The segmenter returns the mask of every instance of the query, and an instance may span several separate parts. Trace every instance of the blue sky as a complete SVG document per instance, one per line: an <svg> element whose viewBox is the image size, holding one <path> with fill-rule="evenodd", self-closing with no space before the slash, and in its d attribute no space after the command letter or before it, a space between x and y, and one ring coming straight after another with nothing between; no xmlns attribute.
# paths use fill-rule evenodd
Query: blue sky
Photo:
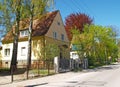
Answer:
<svg viewBox="0 0 120 87"><path fill-rule="evenodd" d="M56 10L60 10L62 18L63 18L64 21L65 19L69 14L78 12L87 14L88 15L92 18L94 19L94 24L98 25L107 26L111 25L116 27L120 29L120 0L55 0L55 8Z"/></svg>
<svg viewBox="0 0 120 87"><path fill-rule="evenodd" d="M111 25L116 27L116 28L120 30L120 0L55 0L55 8L56 10L60 10L61 15L63 19L63 21L64 21L66 17L72 13L81 12L79 13L84 13L90 16L90 17L94 19L94 24L99 25L105 26L109 26Z"/></svg>

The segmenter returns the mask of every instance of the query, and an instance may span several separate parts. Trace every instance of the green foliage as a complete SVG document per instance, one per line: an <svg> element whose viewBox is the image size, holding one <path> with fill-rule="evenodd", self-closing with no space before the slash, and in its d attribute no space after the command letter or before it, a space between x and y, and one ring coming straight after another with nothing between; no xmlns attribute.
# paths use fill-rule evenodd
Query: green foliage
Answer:
<svg viewBox="0 0 120 87"><path fill-rule="evenodd" d="M0 68L0 72L9 72L11 70L8 68Z"/></svg>
<svg viewBox="0 0 120 87"><path fill-rule="evenodd" d="M118 58L120 58L120 39L117 39L117 43L118 49Z"/></svg>
<svg viewBox="0 0 120 87"><path fill-rule="evenodd" d="M52 59L55 57L59 55L60 51L60 50L57 45L58 44L47 44L45 47L45 59L49 59L47 60Z"/></svg>
<svg viewBox="0 0 120 87"><path fill-rule="evenodd" d="M86 53L86 55L89 61L89 65L93 65L95 66L103 64L109 63L110 60L110 63L112 59L117 58L118 52L118 48L116 42L116 36L114 31L113 33L113 31L110 27L106 27L93 25L85 25L84 27L84 31L83 33L79 33L79 35L76 29L73 32L73 37L72 44L77 44L77 49L78 49L77 51L79 56L81 60L84 58L84 53Z"/></svg>
<svg viewBox="0 0 120 87"><path fill-rule="evenodd" d="M0 17L0 26L2 26L2 29L0 29L0 33L4 34L3 35L7 33L12 27L16 22L16 20L15 20L17 16L16 14L18 13L16 12L19 8L20 15L20 19L29 18L30 16L30 12L31 14L30 10L30 6L33 5L34 5L34 12L33 14L32 12L33 16L38 17L47 12L49 12L47 11L51 9L50 8L54 6L54 0L0 0L0 14L1 12ZM18 6L18 4L20 1L20 6Z"/></svg>
<svg viewBox="0 0 120 87"><path fill-rule="evenodd" d="M82 68L75 68L74 67L73 72L77 72L82 71Z"/></svg>
<svg viewBox="0 0 120 87"><path fill-rule="evenodd" d="M55 74L54 70L50 70L50 73L48 73L47 69L42 69L40 70L39 68L39 75L42 76L52 75ZM33 74L37 74L38 72L38 70L36 69L32 70L30 70L30 73Z"/></svg>
<svg viewBox="0 0 120 87"><path fill-rule="evenodd" d="M2 26L2 28L0 30L1 35L3 36L10 30L12 26L14 21L12 20L13 14L12 16L12 12L10 8L10 1L6 0L2 1L4 0L0 1L0 14L1 12L0 17L0 26Z"/></svg>
<svg viewBox="0 0 120 87"><path fill-rule="evenodd" d="M33 14L34 17L37 18L42 16L40 15L42 15L47 12L48 12L48 11L54 4L54 0L23 0L22 8L23 14L21 14L22 16L22 18L27 18L31 15L29 14ZM33 12L31 13L31 10L30 12L32 4L34 7Z"/></svg>

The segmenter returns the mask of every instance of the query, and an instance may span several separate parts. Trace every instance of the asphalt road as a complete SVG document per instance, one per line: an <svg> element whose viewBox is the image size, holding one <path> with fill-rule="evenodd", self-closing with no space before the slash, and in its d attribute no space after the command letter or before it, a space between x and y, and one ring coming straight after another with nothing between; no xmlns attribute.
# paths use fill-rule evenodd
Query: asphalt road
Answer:
<svg viewBox="0 0 120 87"><path fill-rule="evenodd" d="M106 66L90 70L83 70L85 71L75 73L71 72L64 73L51 76L47 76L47 77L40 78L29 80L17 82L1 85L0 86L1 87L120 87L120 64L114 64L112 65Z"/></svg>

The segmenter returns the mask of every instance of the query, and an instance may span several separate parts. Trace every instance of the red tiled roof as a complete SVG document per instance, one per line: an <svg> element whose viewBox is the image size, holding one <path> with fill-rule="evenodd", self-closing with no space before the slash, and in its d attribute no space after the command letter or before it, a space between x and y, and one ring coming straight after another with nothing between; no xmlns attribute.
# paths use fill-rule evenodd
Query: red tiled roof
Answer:
<svg viewBox="0 0 120 87"><path fill-rule="evenodd" d="M35 19L34 17L33 25L33 29L32 36L41 36L46 34L50 27L52 23L58 12L59 11L53 11L55 12L51 12L41 16L41 17ZM9 42L13 40L13 37L12 32L14 31L15 27L13 26L12 30L8 32L2 41L3 42ZM28 29L29 25L29 20L27 19L23 19L25 20L20 21L20 30L23 30ZM26 38L28 37L24 37L24 39ZM21 39L23 38L18 38Z"/></svg>

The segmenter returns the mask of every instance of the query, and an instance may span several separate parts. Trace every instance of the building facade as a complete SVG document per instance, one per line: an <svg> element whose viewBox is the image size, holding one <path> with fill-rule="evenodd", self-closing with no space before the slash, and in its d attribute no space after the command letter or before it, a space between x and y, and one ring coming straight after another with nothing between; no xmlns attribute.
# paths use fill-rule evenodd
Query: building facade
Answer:
<svg viewBox="0 0 120 87"><path fill-rule="evenodd" d="M69 42L64 26L61 16L59 11L55 11L46 14L39 18L35 19L34 18L33 24L32 41L32 53L31 55L32 63L36 60L38 60L41 56L42 48L50 44L56 44L60 49L59 57L69 58ZM17 57L17 62L19 66L22 65L26 65L27 61L28 44L28 27L29 21L25 20L20 22L20 28L19 37ZM14 29L14 28L9 32L8 32L2 41L2 62L3 66L11 67L10 66L12 56L13 46L13 38L12 33ZM61 48L64 48L64 50L62 49Z"/></svg>

